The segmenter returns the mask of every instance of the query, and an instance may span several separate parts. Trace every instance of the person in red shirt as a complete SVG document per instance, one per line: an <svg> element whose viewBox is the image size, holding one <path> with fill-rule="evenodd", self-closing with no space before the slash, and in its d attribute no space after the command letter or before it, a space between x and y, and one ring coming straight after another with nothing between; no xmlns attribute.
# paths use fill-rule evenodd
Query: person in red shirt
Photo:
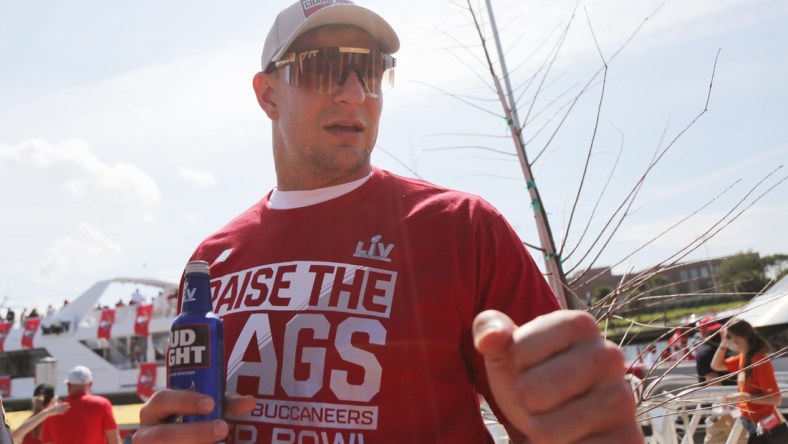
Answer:
<svg viewBox="0 0 788 444"><path fill-rule="evenodd" d="M731 324L723 335L721 342L714 356L712 363L712 369L719 371L737 372L738 392L724 396L724 402L734 403L738 401L738 407L742 415L741 420L750 437L756 437L758 423L773 418L779 418L776 408L781 405L781 393L776 381L774 369L767 355L771 350L769 343L755 331L749 323L742 319ZM739 354L726 359L725 354L728 349Z"/></svg>
<svg viewBox="0 0 788 444"><path fill-rule="evenodd" d="M41 437L41 443L48 444L120 444L120 437L117 424L114 418L110 401L103 397L89 394L93 381L91 371L85 366L76 366L69 373L66 382L68 390L68 397L61 402L70 404L68 411L61 415L51 417L44 421Z"/></svg>

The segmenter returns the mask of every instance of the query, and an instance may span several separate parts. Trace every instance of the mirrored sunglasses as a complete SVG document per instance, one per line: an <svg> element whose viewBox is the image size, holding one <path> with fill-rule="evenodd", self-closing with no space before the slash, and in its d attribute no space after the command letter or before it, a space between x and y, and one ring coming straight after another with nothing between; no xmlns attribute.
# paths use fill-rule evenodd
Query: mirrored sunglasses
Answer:
<svg viewBox="0 0 788 444"><path fill-rule="evenodd" d="M275 69L284 68L284 74L288 84L299 88L306 89L322 95L331 95L345 82L351 73L357 73L358 77L365 88L367 95L377 97L393 88L396 61L394 57L376 50L365 48L343 47L330 47L313 49L285 54L280 61L275 62Z"/></svg>

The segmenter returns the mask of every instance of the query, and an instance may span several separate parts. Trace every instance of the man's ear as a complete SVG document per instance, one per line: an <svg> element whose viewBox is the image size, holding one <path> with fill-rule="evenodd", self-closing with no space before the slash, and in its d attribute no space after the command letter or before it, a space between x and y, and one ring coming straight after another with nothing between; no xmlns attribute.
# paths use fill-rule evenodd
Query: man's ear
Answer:
<svg viewBox="0 0 788 444"><path fill-rule="evenodd" d="M258 72L253 79L253 86L257 100L260 106L272 121L279 117L279 112L274 93L276 84L275 82L274 73Z"/></svg>

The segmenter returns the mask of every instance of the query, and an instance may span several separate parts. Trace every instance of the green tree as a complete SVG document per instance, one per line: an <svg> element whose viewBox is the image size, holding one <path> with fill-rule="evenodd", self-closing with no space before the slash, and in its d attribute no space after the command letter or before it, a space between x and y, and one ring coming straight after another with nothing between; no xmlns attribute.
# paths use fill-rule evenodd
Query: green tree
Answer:
<svg viewBox="0 0 788 444"><path fill-rule="evenodd" d="M630 302L630 306L636 309L640 309L657 306L662 302L660 296L667 296L675 293L673 286L669 278L663 275L659 274L649 278L630 293L628 298Z"/></svg>
<svg viewBox="0 0 788 444"><path fill-rule="evenodd" d="M721 284L735 292L747 295L752 296L763 290L769 280L766 276L766 268L775 265L780 262L779 258L784 255L769 256L762 258L755 252L746 252L737 254L726 258L720 265L717 271Z"/></svg>

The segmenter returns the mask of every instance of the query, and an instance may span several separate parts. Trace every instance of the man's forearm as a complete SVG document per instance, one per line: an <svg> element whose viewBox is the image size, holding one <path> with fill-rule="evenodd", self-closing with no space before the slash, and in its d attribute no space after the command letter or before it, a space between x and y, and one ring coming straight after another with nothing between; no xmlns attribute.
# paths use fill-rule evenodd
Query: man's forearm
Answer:
<svg viewBox="0 0 788 444"><path fill-rule="evenodd" d="M711 364L711 368L716 371L724 371L728 369L725 365L725 355L727 351L727 347L721 345L716 351L712 360Z"/></svg>
<svg viewBox="0 0 788 444"><path fill-rule="evenodd" d="M107 443L110 444L120 444L120 437L118 429L114 429L112 430L108 430L106 431L106 435Z"/></svg>

